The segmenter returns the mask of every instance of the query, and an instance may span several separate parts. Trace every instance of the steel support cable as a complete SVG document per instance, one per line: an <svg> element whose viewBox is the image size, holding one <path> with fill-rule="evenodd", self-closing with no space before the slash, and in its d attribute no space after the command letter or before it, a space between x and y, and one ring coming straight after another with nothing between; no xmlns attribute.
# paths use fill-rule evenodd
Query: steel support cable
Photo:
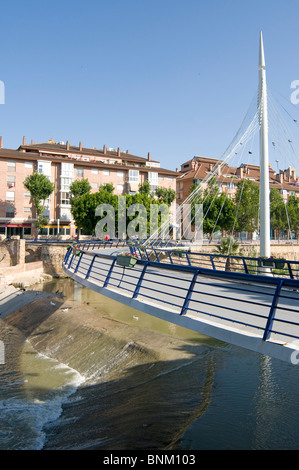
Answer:
<svg viewBox="0 0 299 470"><path fill-rule="evenodd" d="M226 157L219 160L220 164L220 167L224 165L235 152L235 151L240 144L246 137L247 131L251 126L251 124L247 127L245 132L241 136L238 140L237 139L238 136L241 132L242 127L243 127L245 122L249 115L252 106L252 102L244 118L242 123L237 132L231 143L227 148L223 155L224 157L227 153ZM161 231L161 226L154 233L145 243L145 245L150 245L158 236ZM198 192L202 189L200 187L182 203L184 204L189 203L190 199L196 196ZM208 183L213 176L212 174L203 180L203 182ZM255 121L257 113L255 113L254 117L252 121ZM218 166L216 164L215 175L218 170ZM180 210L179 208L176 212L177 216ZM168 227L168 221L164 224ZM234 142L237 140L237 142L234 146ZM177 219L179 217L176 217L176 221Z"/></svg>
<svg viewBox="0 0 299 470"><path fill-rule="evenodd" d="M256 116L257 118L257 112L253 120L250 125L247 129L243 136L244 137L240 143L242 146L246 144L251 137L251 136L255 134L256 130L258 129ZM203 226L203 223L208 213L214 202L215 198L217 195L216 193L212 201L208 210L205 215L200 228ZM244 148L243 146L242 149ZM184 224L184 219L183 222Z"/></svg>

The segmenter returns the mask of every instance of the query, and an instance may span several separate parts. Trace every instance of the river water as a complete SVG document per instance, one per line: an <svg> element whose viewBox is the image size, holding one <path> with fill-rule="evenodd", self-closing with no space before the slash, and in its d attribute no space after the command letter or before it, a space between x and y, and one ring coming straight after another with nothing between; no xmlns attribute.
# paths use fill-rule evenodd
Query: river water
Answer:
<svg viewBox="0 0 299 470"><path fill-rule="evenodd" d="M92 305L104 319L100 333L91 331L87 324L79 329L62 330L61 337L47 339L47 348L42 354L36 351L36 346L41 344L37 338L51 338L55 317L49 319L49 327L37 333L34 341L28 341L15 327L0 319L0 337L8 352L5 364L0 365L0 449L174 449L178 450L223 449L299 449L299 367L222 343L130 309L68 280L61 280L44 284L43 289L49 292L63 291L67 301L85 305ZM159 354L159 348L164 350L164 355ZM73 315L70 307L69 315Z"/></svg>

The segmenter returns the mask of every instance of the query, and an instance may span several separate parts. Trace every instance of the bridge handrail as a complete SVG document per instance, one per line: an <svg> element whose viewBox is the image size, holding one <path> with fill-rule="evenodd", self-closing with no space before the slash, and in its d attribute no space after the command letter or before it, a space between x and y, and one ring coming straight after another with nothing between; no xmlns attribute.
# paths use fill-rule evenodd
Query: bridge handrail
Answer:
<svg viewBox="0 0 299 470"><path fill-rule="evenodd" d="M266 264L273 263L271 270L271 274L278 277L289 277L292 279L299 278L299 261L288 260L281 258L276 258L272 257L265 259L261 257L256 257L232 255L223 255L219 253L205 253L191 252L188 250L184 250L181 248L174 248L168 249L160 247L144 247L136 244L130 247L131 251L135 251L140 259L150 259L153 255L159 263L166 256L171 264L178 264L178 258L185 258L189 266L199 266L195 264L196 261L206 265L211 265L213 270L215 270L223 268L227 270L243 271L247 274L250 274L267 267ZM174 263L174 257L177 258ZM280 266L282 263L283 267ZM228 264L229 268L227 269Z"/></svg>
<svg viewBox="0 0 299 470"><path fill-rule="evenodd" d="M170 278L164 271L170 272L192 273L192 279L187 288L182 287L178 289L180 293L174 295L171 301L159 300L180 310L180 315L184 315L188 312L199 311L190 306L190 302L199 302L192 298L192 294L198 292L194 288L202 283L197 279L199 275L208 278L230 281L235 281L246 284L250 287L245 292L254 294L257 288L264 287L263 295L269 296L269 302L261 306L269 308L269 312L266 316L259 313L246 312L240 308L223 307L241 314L262 318L265 322L264 328L237 318L234 323L256 328L263 331L262 338L266 342L272 333L282 335L299 340L299 334L287 334L282 331L273 329L274 320L278 324L287 324L299 327L299 320L292 321L285 318L281 319L274 318L277 308L278 298L287 298L286 291L299 290L299 280L290 278L282 278L210 269L189 265L182 265L152 261L148 259L137 259L142 268L137 271L137 277L130 273L130 279L125 281L127 285L132 286L132 290L118 286L120 290L124 289L130 293L132 299L136 299L139 295L140 289L145 287L150 293L141 295L151 301L156 301L158 292L166 294L164 290L158 290L166 285L158 280L151 281L147 278L147 283L155 282L153 287L143 286L144 277L150 267L159 269L149 273L161 278ZM74 274L83 275L85 280L93 279L98 280L102 277L103 287L116 286L111 282L114 280L119 281L114 271L117 255L113 254L97 253L88 249L90 246L82 242L82 247L76 246L79 253L74 253L71 246L67 251L64 261L64 265L68 271L73 270ZM109 260L110 264L103 262L102 274L94 270L95 259ZM211 313L200 311L201 314L227 321L232 321L227 317ZM298 309L283 307L287 313L298 314ZM211 307L218 307L212 299L212 303L200 302ZM259 302L251 302L241 299L244 303L260 305ZM231 287L236 292L242 288L236 288L233 283ZM86 264L86 256L91 258L90 262ZM202 293L209 295L206 291ZM83 271L79 272L82 266ZM183 301L182 306L179 301ZM223 295L223 298L229 299Z"/></svg>

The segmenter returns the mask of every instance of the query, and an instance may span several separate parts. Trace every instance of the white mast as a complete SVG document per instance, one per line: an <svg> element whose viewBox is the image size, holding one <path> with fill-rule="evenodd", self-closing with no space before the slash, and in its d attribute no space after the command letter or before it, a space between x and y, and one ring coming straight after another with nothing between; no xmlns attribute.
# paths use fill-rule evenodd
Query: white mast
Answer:
<svg viewBox="0 0 299 470"><path fill-rule="evenodd" d="M262 32L260 34L259 65L259 108L260 130L260 256L270 257L270 206L269 183L269 166L268 143L268 124L267 101L267 93L266 78L265 63L263 43Z"/></svg>

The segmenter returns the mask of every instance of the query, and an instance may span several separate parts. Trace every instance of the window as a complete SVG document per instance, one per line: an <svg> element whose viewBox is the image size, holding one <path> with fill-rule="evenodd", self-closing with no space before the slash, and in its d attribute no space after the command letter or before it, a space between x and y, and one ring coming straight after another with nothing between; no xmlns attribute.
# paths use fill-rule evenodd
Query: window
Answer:
<svg viewBox="0 0 299 470"><path fill-rule="evenodd" d="M132 183L138 183L139 181L139 171L137 170L129 170L129 182Z"/></svg>
<svg viewBox="0 0 299 470"><path fill-rule="evenodd" d="M90 185L91 183L91 188L96 189L100 186L99 185L97 182L91 182Z"/></svg>
<svg viewBox="0 0 299 470"><path fill-rule="evenodd" d="M64 191L69 191L69 188L73 181L73 178L68 178L62 177L61 180L61 190Z"/></svg>
<svg viewBox="0 0 299 470"><path fill-rule="evenodd" d="M43 174L49 178L50 178L51 174L51 162L47 161L38 161L38 173L39 173Z"/></svg>
<svg viewBox="0 0 299 470"><path fill-rule="evenodd" d="M149 172L148 174L148 178L150 185L155 186L159 185L158 184L158 173L154 172Z"/></svg>
<svg viewBox="0 0 299 470"><path fill-rule="evenodd" d="M31 213L32 209L31 211L31 207L24 207L24 213Z"/></svg>
<svg viewBox="0 0 299 470"><path fill-rule="evenodd" d="M80 167L77 167L76 170L76 177L79 178L83 178L84 173L84 169Z"/></svg>
<svg viewBox="0 0 299 470"><path fill-rule="evenodd" d="M33 162L25 162L25 168L33 169Z"/></svg>
<svg viewBox="0 0 299 470"><path fill-rule="evenodd" d="M168 176L168 181L173 181L174 179L174 177Z"/></svg>
<svg viewBox="0 0 299 470"><path fill-rule="evenodd" d="M230 189L235 189L235 184L233 182L229 182L228 184L227 182L227 188Z"/></svg>
<svg viewBox="0 0 299 470"><path fill-rule="evenodd" d="M61 204L67 205L70 204L70 193L68 192L61 192Z"/></svg>
<svg viewBox="0 0 299 470"><path fill-rule="evenodd" d="M122 171L117 171L117 177L118 181L123 181L124 179L124 172Z"/></svg>
<svg viewBox="0 0 299 470"><path fill-rule="evenodd" d="M92 174L94 174L98 175L99 173L99 169L95 168L92 168L91 171Z"/></svg>
<svg viewBox="0 0 299 470"><path fill-rule="evenodd" d="M15 208L12 206L6 206L6 218L13 218L15 214Z"/></svg>
<svg viewBox="0 0 299 470"><path fill-rule="evenodd" d="M15 172L16 170L16 162L14 161L8 161L7 164L7 171L10 172Z"/></svg>
<svg viewBox="0 0 299 470"><path fill-rule="evenodd" d="M30 192L24 192L24 197L26 198L30 198L31 196Z"/></svg>
<svg viewBox="0 0 299 470"><path fill-rule="evenodd" d="M6 201L12 201L12 203L15 199L15 195L14 191L6 191Z"/></svg>
<svg viewBox="0 0 299 470"><path fill-rule="evenodd" d="M109 176L110 174L110 170L103 170L103 175L105 176Z"/></svg>
<svg viewBox="0 0 299 470"><path fill-rule="evenodd" d="M61 165L61 176L64 177L68 177L73 179L74 175L74 164L72 163L66 163L62 162Z"/></svg>
<svg viewBox="0 0 299 470"><path fill-rule="evenodd" d="M160 181L164 181L164 176L160 175L158 177L159 182Z"/></svg>
<svg viewBox="0 0 299 470"><path fill-rule="evenodd" d="M119 191L123 191L124 187L123 185L118 184L117 187L118 192Z"/></svg>
<svg viewBox="0 0 299 470"><path fill-rule="evenodd" d="M7 186L8 188L12 188L15 187L16 179L15 175L7 175Z"/></svg>

